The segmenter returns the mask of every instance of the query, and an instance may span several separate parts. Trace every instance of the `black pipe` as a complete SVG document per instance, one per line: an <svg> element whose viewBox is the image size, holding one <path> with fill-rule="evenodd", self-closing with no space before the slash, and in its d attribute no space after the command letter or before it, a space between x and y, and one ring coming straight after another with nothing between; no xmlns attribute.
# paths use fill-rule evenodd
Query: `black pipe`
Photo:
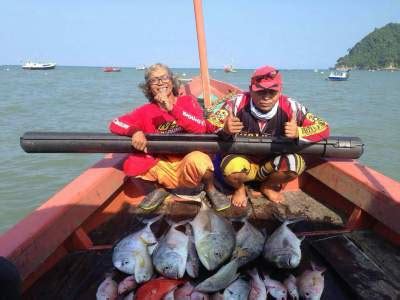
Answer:
<svg viewBox="0 0 400 300"><path fill-rule="evenodd" d="M158 154L184 154L196 150L208 153L230 153L260 155L287 153L292 153L309 154L321 157L350 158L353 159L359 158L363 152L364 145L361 139L357 137L347 137L333 136L325 140L314 143L297 143L289 139L279 139L268 137L257 137L237 135L233 141L223 141L217 135L209 134L176 134L172 135L152 134L147 134L148 144L147 148L149 153ZM64 132L26 132L20 139L20 143L25 152L30 153L131 153L136 151L131 145L131 137L121 136L108 133L86 133Z"/></svg>

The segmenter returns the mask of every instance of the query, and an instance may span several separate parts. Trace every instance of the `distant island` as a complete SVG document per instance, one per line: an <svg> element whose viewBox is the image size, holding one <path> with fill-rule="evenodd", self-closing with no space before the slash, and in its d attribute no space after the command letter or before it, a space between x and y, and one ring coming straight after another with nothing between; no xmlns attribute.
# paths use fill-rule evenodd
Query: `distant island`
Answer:
<svg viewBox="0 0 400 300"><path fill-rule="evenodd" d="M336 69L352 69L375 70L400 70L400 24L394 23L390 23L381 28L377 28L366 36L352 48L348 50L348 54L338 59L336 65L335 64Z"/></svg>

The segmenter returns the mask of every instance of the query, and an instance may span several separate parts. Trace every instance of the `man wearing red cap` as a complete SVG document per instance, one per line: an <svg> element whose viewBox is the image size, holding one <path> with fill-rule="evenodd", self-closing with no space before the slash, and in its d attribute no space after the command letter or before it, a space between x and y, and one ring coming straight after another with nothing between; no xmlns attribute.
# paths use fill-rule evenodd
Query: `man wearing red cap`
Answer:
<svg viewBox="0 0 400 300"><path fill-rule="evenodd" d="M325 121L313 115L302 105L296 101L282 94L282 77L278 70L270 66L264 66L255 70L251 78L250 91L236 96L228 105L229 115L225 121L222 135L248 134L253 135L267 135L273 137L284 137L293 139L299 142L315 142L327 138L329 134L329 126ZM226 182L235 189L232 198L232 205L239 207L246 207L247 199L244 183L251 181L260 181L260 190L270 201L281 202L284 198L280 192L282 185L294 179L305 170L305 162L299 154L283 154L276 156L255 157L231 154L223 158L220 165L220 170Z"/></svg>

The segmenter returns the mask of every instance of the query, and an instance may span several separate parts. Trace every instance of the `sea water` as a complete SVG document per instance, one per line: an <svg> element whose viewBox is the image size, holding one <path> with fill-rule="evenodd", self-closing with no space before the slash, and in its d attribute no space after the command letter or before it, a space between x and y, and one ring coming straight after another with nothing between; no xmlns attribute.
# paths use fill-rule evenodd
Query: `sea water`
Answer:
<svg viewBox="0 0 400 300"><path fill-rule="evenodd" d="M83 171L102 158L103 154L27 154L20 148L19 139L25 131L65 131L88 132L107 132L109 123L113 118L129 111L147 101L138 87L143 80L144 71L131 68L122 68L122 72L108 73L102 72L102 68L76 67L58 67L54 70L42 71L23 70L17 66L0 66L0 153L1 157L0 172L0 233L10 227ZM332 135L353 136L360 137L365 144L365 152L359 161L395 179L400 181L400 162L399 158L400 144L399 132L400 128L400 72L380 72L352 71L348 81L340 82L326 81L329 71L325 70L282 70L285 94L301 102L314 114L323 118L329 122ZM221 70L210 69L210 76L236 85L246 90L252 70L239 70L235 73L225 73ZM185 78L191 78L199 73L198 69L174 69L175 73Z"/></svg>

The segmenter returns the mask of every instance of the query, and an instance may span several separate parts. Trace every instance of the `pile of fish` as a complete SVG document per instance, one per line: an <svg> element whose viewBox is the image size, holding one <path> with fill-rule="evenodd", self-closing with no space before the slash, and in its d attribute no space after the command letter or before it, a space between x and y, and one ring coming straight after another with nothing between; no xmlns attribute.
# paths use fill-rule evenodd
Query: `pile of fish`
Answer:
<svg viewBox="0 0 400 300"><path fill-rule="evenodd" d="M237 220L244 224L236 233L231 221L217 214L203 202L200 210L193 220L175 223L166 219L171 228L157 240L150 226L162 218L161 216L145 221L146 225L143 229L127 236L117 243L113 251L112 260L115 268L128 276L118 284L109 273L97 290L96 299L171 299L267 299L268 294L275 299L300 299L320 299L324 286L323 270L313 265L311 270L306 271L296 278L292 274L282 283L270 277L266 271L252 268L239 274L238 270L261 256L270 264L278 268L292 269L299 266L301 259L301 240L286 226L300 220L280 220L284 223L268 237L247 221L247 217ZM181 226L185 226L185 232L176 229ZM200 274L203 267L207 270Z"/></svg>

